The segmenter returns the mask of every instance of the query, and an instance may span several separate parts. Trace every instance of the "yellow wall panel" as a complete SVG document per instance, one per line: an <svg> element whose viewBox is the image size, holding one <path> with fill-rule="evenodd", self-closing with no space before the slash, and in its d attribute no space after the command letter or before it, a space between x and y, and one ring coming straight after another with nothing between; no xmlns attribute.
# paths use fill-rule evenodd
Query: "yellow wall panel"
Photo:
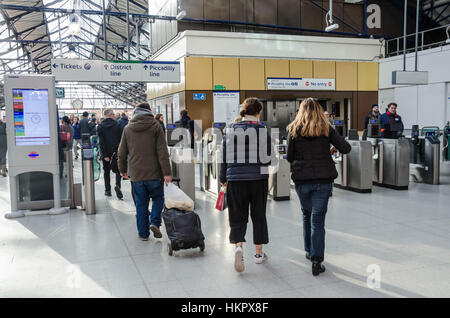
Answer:
<svg viewBox="0 0 450 318"><path fill-rule="evenodd" d="M377 62L358 62L358 91L378 91L379 65Z"/></svg>
<svg viewBox="0 0 450 318"><path fill-rule="evenodd" d="M265 68L265 64L264 59L249 59L243 58L239 60L240 66L240 90L266 90Z"/></svg>
<svg viewBox="0 0 450 318"><path fill-rule="evenodd" d="M290 60L290 78L312 78L313 76L313 65L312 61L308 60Z"/></svg>
<svg viewBox="0 0 450 318"><path fill-rule="evenodd" d="M335 65L335 61L313 61L313 78L327 78L331 79L335 78L335 70L336 72Z"/></svg>
<svg viewBox="0 0 450 318"><path fill-rule="evenodd" d="M221 85L225 86L227 90L239 90L239 59L235 58L213 58L213 89L215 85Z"/></svg>
<svg viewBox="0 0 450 318"><path fill-rule="evenodd" d="M336 91L358 91L358 66L357 62L336 62Z"/></svg>
<svg viewBox="0 0 450 318"><path fill-rule="evenodd" d="M272 77L290 78L289 77L289 60L271 59L266 59L265 62L265 78Z"/></svg>
<svg viewBox="0 0 450 318"><path fill-rule="evenodd" d="M212 90L213 87L212 82L212 58L194 57L186 57L185 62L186 90Z"/></svg>

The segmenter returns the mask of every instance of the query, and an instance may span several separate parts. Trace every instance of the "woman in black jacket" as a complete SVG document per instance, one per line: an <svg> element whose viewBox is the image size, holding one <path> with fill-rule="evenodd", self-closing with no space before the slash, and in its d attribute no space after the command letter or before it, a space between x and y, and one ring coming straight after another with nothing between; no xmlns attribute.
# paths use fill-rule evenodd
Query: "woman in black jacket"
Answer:
<svg viewBox="0 0 450 318"><path fill-rule="evenodd" d="M232 124L224 138L223 147L223 159L219 178L222 186L227 186L227 199L229 214L230 234L229 238L231 243L236 245L235 256L235 271L244 272L243 249L249 214L249 206L253 227L253 242L257 251L254 258L256 264L261 264L267 259L267 255L262 251L263 244L267 244L269 240L266 216L266 207L268 191L268 166L271 162L272 148L271 138L267 130L259 120L259 116L262 110L262 105L257 98L248 98L243 102L240 114L242 118L239 122Z"/></svg>
<svg viewBox="0 0 450 318"><path fill-rule="evenodd" d="M323 109L316 100L309 98L301 103L298 113L295 119L287 128L289 135L287 160L291 163L291 177L295 184L296 191L300 199L303 215L304 246L306 251L306 257L312 261L312 272L315 277L326 270L323 265L325 244L325 218L329 198L331 193L333 181L338 175L331 153L337 150L344 154L350 153L351 147L348 142L333 129L325 115ZM330 150L330 144L335 147Z"/></svg>

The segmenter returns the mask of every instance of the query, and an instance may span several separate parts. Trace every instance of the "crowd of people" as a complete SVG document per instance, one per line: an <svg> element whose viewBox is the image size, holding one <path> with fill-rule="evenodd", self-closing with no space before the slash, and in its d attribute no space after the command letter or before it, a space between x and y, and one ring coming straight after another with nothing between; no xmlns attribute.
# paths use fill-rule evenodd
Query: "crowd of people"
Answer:
<svg viewBox="0 0 450 318"><path fill-rule="evenodd" d="M85 112L80 121L77 116L63 117L60 130L71 135L70 141L65 146L67 150L73 147L76 160L82 134L98 135L101 159L103 164L106 197L111 195L110 171L113 171L112 162L117 159L117 169L115 169L115 191L118 198L122 200L121 179L131 180L132 195L136 208L138 237L143 241L147 241L152 231L155 238L161 238L161 215L164 205L164 184L172 183L170 160L165 136L166 132L163 116L159 114L154 115L148 103L140 103L135 108L130 120L125 113L116 114L110 109L104 110L104 116L98 123L95 117ZM270 243L266 214L268 190L268 166L272 163L262 160L261 153L270 157L274 152L274 142L264 125L259 121L263 106L257 98L248 98L243 102L240 115L228 129L223 139L222 160L219 177L219 181L226 190L230 230L229 241L235 245L235 271L240 272L245 270L243 253L249 215L253 224L253 241L255 248L254 262L258 264L264 263L269 258L263 250L263 245ZM328 114L315 99L309 98L302 101L294 121L288 126L287 159L291 165L291 178L300 201L303 218L303 232L305 255L312 264L312 273L315 277L326 270L323 264L325 257L325 220L334 180L338 175L335 165L331 155L338 151L343 154L351 152L351 146L333 127L333 115ZM374 104L366 122L377 118L386 128L390 124L401 123L401 119L396 112L397 104L390 103L386 113L380 116L378 106ZM252 142L246 137L244 147L236 146L237 135L235 131L256 131L257 141ZM187 111L183 109L176 124L192 133L194 122L188 115ZM152 202L152 208L150 213L149 208L150 198ZM388 130L383 134L388 138ZM237 160L244 158L243 162Z"/></svg>

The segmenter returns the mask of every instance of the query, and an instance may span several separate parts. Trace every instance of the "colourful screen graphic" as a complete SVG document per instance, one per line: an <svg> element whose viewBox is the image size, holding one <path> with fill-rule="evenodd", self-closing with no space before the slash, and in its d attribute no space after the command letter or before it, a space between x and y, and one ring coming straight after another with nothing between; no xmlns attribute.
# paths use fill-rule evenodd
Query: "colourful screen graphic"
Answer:
<svg viewBox="0 0 450 318"><path fill-rule="evenodd" d="M50 145L49 109L48 100L48 89L13 89L14 128L15 134L15 141L17 146L25 146L46 145Z"/></svg>

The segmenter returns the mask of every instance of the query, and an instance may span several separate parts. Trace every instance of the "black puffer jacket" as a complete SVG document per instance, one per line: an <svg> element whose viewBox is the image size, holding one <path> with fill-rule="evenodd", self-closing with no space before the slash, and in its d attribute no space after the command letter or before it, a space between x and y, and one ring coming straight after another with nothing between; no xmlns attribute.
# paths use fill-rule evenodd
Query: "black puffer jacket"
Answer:
<svg viewBox="0 0 450 318"><path fill-rule="evenodd" d="M97 129L97 133L99 137L99 143L101 154L102 160L106 157L111 157L117 150L119 146L121 140L122 130L119 123L113 119L107 117L103 122L98 125Z"/></svg>
<svg viewBox="0 0 450 318"><path fill-rule="evenodd" d="M309 137L302 137L299 132L295 140L289 135L287 160L291 163L292 180L296 183L331 183L337 178L338 174L333 160L330 153L330 144L336 147L341 154L348 154L351 150L350 144L331 127L329 136Z"/></svg>
<svg viewBox="0 0 450 318"><path fill-rule="evenodd" d="M222 147L223 162L221 165L219 181L223 183L230 181L251 181L268 179L268 175L265 171L273 159L271 157L274 152L272 141L267 129L260 122L246 121L233 124L228 130L227 128L227 133L224 137ZM244 137L238 138L239 131L246 131L249 129L255 129L254 141L249 138L245 138L245 144L238 148L239 139ZM267 151L267 158L260 158L260 147L262 154L265 148ZM260 138L260 134L266 134ZM232 151L227 155L228 150ZM234 144L234 150L232 148ZM239 150L246 152L240 152ZM239 162L241 160L244 162Z"/></svg>

